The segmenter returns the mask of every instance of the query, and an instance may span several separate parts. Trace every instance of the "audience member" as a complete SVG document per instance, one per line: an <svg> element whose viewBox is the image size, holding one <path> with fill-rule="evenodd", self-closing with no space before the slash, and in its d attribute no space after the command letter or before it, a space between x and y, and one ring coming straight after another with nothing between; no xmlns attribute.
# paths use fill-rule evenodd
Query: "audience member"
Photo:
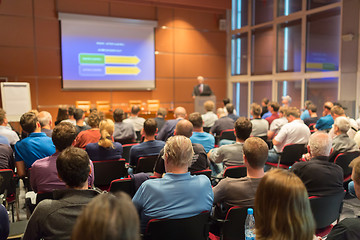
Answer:
<svg viewBox="0 0 360 240"><path fill-rule="evenodd" d="M193 143L192 142L193 152L194 150L193 160L191 164L188 169L188 171L192 173L197 171L204 170L209 168L209 162L205 151L203 146L201 144ZM192 135L193 130L193 126L191 122L187 120L183 119L178 122L174 131L175 136L184 136L188 138L190 138ZM166 172L163 155L164 155L164 149L162 149L159 155L156 163L154 169L154 176L159 177L160 177Z"/></svg>
<svg viewBox="0 0 360 240"><path fill-rule="evenodd" d="M268 108L267 106L269 102L269 99L267 98L263 98L261 102L262 111L261 112L261 116L262 118L264 114L268 112Z"/></svg>
<svg viewBox="0 0 360 240"><path fill-rule="evenodd" d="M59 107L57 116L56 120L54 124L55 124L55 126L60 123L60 122L69 118L68 111L69 110L65 107L61 106L62 107Z"/></svg>
<svg viewBox="0 0 360 240"><path fill-rule="evenodd" d="M77 135L81 132L86 130L91 129L91 127L85 123L85 114L83 110L79 108L77 108L74 113L74 117L76 121L76 135Z"/></svg>
<svg viewBox="0 0 360 240"><path fill-rule="evenodd" d="M224 98L223 101L223 105L224 105L223 109L225 113L225 115L229 115L228 114L226 107L227 104L230 103L230 99L228 98ZM236 116L237 114L237 113L235 109L234 108L233 112Z"/></svg>
<svg viewBox="0 0 360 240"><path fill-rule="evenodd" d="M52 128L51 130L52 122L52 117L50 113L46 111L41 111L38 116L38 119L41 126L41 132L43 132L49 137L53 136L52 135Z"/></svg>
<svg viewBox="0 0 360 240"><path fill-rule="evenodd" d="M282 106L286 107L290 107L291 101L292 103L292 98L288 95L286 96L282 96Z"/></svg>
<svg viewBox="0 0 360 240"><path fill-rule="evenodd" d="M123 192L119 192L114 195L112 194L102 194L94 198L84 209L77 220L73 230L71 239L74 240L84 240L82 239L91 240L140 240L140 227L138 214L129 196Z"/></svg>
<svg viewBox="0 0 360 240"><path fill-rule="evenodd" d="M123 148L121 144L117 142L113 142L112 137L114 130L114 123L112 120L108 119L106 120L102 120L99 125L100 131L101 136L99 141L95 143L91 143L87 144L85 149L88 154L90 159L93 161L110 160L114 160L122 158Z"/></svg>
<svg viewBox="0 0 360 240"><path fill-rule="evenodd" d="M0 205L0 240L4 240L8 239L9 231L9 218L8 213L5 207L1 204Z"/></svg>
<svg viewBox="0 0 360 240"><path fill-rule="evenodd" d="M35 161L31 168L30 183L32 188L36 193L41 192L39 193L51 192L58 189L65 189L65 183L58 178L58 172L56 168L56 161L61 152L66 148L70 146L74 140L76 136L76 132L75 128L73 124L69 122L62 122L55 126L53 131L52 140L56 148L56 152L52 155ZM88 182L89 186L93 186L94 178L94 168L92 162L90 161L92 171L88 178Z"/></svg>
<svg viewBox="0 0 360 240"><path fill-rule="evenodd" d="M167 111L166 108L159 108L157 112L157 116L154 118L157 124L157 128L159 132L160 131L165 123L165 119L167 115Z"/></svg>
<svg viewBox="0 0 360 240"><path fill-rule="evenodd" d="M91 171L90 167L89 158L85 150L79 148L69 147L61 152L56 161L56 165L58 173L60 179L65 182L67 190L55 190L53 193L54 200L45 199L38 204L31 216L27 225L23 239L25 240L30 239L70 239L73 227L84 206L85 206L90 202L92 198L99 194L99 192L92 190L88 190L88 177Z"/></svg>
<svg viewBox="0 0 360 240"><path fill-rule="evenodd" d="M144 142L137 145L132 146L130 150L130 164L131 168L133 168L137 166L137 162L140 157L148 156L153 155L159 155L160 151L164 148L165 142L159 140L155 140L155 135L157 131L157 123L154 119L150 118L144 122L143 128L141 132L145 137ZM130 173L133 171L131 170L128 172Z"/></svg>
<svg viewBox="0 0 360 240"><path fill-rule="evenodd" d="M2 144L1 142L0 147L0 169L10 169L14 170L15 168L15 164L13 152L12 148L8 145L10 144Z"/></svg>
<svg viewBox="0 0 360 240"><path fill-rule="evenodd" d="M310 118L310 114L308 110L309 105L313 104L311 100L306 100L305 103L305 108L304 110L301 114L300 119L304 121L306 119Z"/></svg>
<svg viewBox="0 0 360 240"><path fill-rule="evenodd" d="M288 108L286 107L280 107L279 110L279 118L275 119L271 124L269 128L269 130L267 134L269 140L273 139L278 133L283 126L287 123L288 123L288 121L286 117L286 113Z"/></svg>
<svg viewBox="0 0 360 240"><path fill-rule="evenodd" d="M317 114L317 109L316 105L313 104L309 104L307 107L308 112L310 116L310 117L305 119L304 122L309 128L311 123L313 126L318 120L319 118ZM315 126L312 128L314 129Z"/></svg>
<svg viewBox="0 0 360 240"><path fill-rule="evenodd" d="M307 189L309 196L322 196L331 195L343 191L343 171L341 167L333 163L328 162L328 159L331 152L331 147L332 145L330 136L327 133L319 131L310 136L309 142L307 147L311 158L310 161L302 162L298 162L294 164L290 170L296 174L303 182Z"/></svg>
<svg viewBox="0 0 360 240"><path fill-rule="evenodd" d="M189 114L189 120L193 125L193 132L191 137L190 138L191 142L201 144L204 148L206 152L208 152L212 149L213 149L215 144L215 140L214 136L208 133L203 131L203 120L201 114L197 112L196 112Z"/></svg>
<svg viewBox="0 0 360 240"><path fill-rule="evenodd" d="M269 151L268 162L277 163L281 152L282 152L284 146L290 144L307 144L311 133L309 129L303 122L300 118L300 114L298 108L292 107L287 109L286 115L288 123L283 126L273 140L273 148ZM266 169L268 169L267 167L266 165Z"/></svg>
<svg viewBox="0 0 360 240"><path fill-rule="evenodd" d="M15 131L14 131L9 127L8 126L8 121L6 116L6 112L2 109L0 107L0 136L3 136L7 138L10 145L15 145L16 142L19 141L19 137Z"/></svg>
<svg viewBox="0 0 360 240"><path fill-rule="evenodd" d="M164 158L166 173L163 178L146 180L140 187L133 198L133 202L139 213L141 221L141 228L143 233L147 223L150 219L158 218L175 219L191 217L199 214L204 211L210 211L213 203L213 194L210 181L205 175L197 175L191 176L187 169L192 165L194 151L190 139L184 136L174 136L168 139L164 148Z"/></svg>
<svg viewBox="0 0 360 240"><path fill-rule="evenodd" d="M235 129L236 143L228 145L220 146L222 147L212 149L208 154L210 160L216 163L223 163L224 167L240 165L244 164L243 155L243 144L245 140L249 137L252 130L252 124L249 120L244 117L240 117L235 123ZM214 170L218 173L220 172ZM221 168L220 171L221 173Z"/></svg>
<svg viewBox="0 0 360 240"><path fill-rule="evenodd" d="M250 135L256 137L266 137L269 128L269 124L266 120L261 118L261 110L262 112L261 106L255 103L253 103L251 104L250 113L253 117L252 121L251 119L252 127L252 131Z"/></svg>
<svg viewBox="0 0 360 240"><path fill-rule="evenodd" d="M141 109L140 108L138 105L133 105L131 109L130 115L131 116L126 119L122 121L125 123L129 123L133 125L135 131L141 131L142 128L145 121L145 119L141 117L138 116L140 112Z"/></svg>
<svg viewBox="0 0 360 240"><path fill-rule="evenodd" d="M256 240L282 239L291 240L313 240L315 231L315 223L309 201L307 192L305 187L301 180L294 174L285 170L279 169L275 169L265 174L257 189L256 193L254 211L256 222Z"/></svg>
<svg viewBox="0 0 360 240"><path fill-rule="evenodd" d="M218 120L218 116L213 112L215 107L215 105L213 101L209 100L204 103L204 107L206 111L206 113L201 115L204 122L203 125L203 127L209 128L213 126L216 120Z"/></svg>
<svg viewBox="0 0 360 240"><path fill-rule="evenodd" d="M216 218L224 218L229 208L233 206L251 207L254 206L254 200L257 187L264 174L264 165L267 159L268 153L268 146L264 140L256 137L251 137L244 142L243 149L243 154L244 164L247 169L247 176L242 178L230 178L228 177L222 180L213 188L215 209L214 214Z"/></svg>
<svg viewBox="0 0 360 240"><path fill-rule="evenodd" d="M75 127L76 123L76 119L74 117L75 107L71 106L69 107L68 107L67 111L68 115L68 119L63 120L63 121L72 123Z"/></svg>
<svg viewBox="0 0 360 240"><path fill-rule="evenodd" d="M0 134L0 144L10 145L9 141L5 136L1 136Z"/></svg>
<svg viewBox="0 0 360 240"><path fill-rule="evenodd" d="M41 132L41 127L37 117L34 113L29 112L22 115L20 119L20 124L23 130L30 135L28 137L20 141L15 144L15 157L17 172L20 178L26 176L26 169L30 168L35 161L42 158L49 156L55 153L55 147L51 139L45 133Z"/></svg>
<svg viewBox="0 0 360 240"><path fill-rule="evenodd" d="M279 118L278 111L280 107L278 103L276 102L270 102L268 106L269 111L271 114L271 116L265 118L269 123L270 126L273 120L274 122L274 120Z"/></svg>
<svg viewBox="0 0 360 240"><path fill-rule="evenodd" d="M228 114L227 116L233 120L235 122L239 117L239 116L234 114L234 108L233 104L229 103L225 105L227 106L226 107Z"/></svg>
<svg viewBox="0 0 360 240"><path fill-rule="evenodd" d="M130 143L135 141L136 137L135 131L133 125L129 123L127 123L123 121L124 117L124 113L122 109L115 109L113 113L113 117L115 122L115 126L113 136L115 140L122 143L123 144Z"/></svg>
<svg viewBox="0 0 360 240"><path fill-rule="evenodd" d="M331 115L331 108L333 107L333 103L331 102L325 102L324 106L323 107L323 117L319 118L319 119L316 124L315 128L318 130L322 130L329 131L331 128L334 122L334 121Z"/></svg>
<svg viewBox="0 0 360 240"><path fill-rule="evenodd" d="M88 120L88 125L92 128L79 133L75 139L73 143L74 146L77 147L85 149L86 145L90 143L97 143L101 137L101 135L99 129L100 118L97 112L94 112L89 115Z"/></svg>
<svg viewBox="0 0 360 240"><path fill-rule="evenodd" d="M218 120L216 120L214 124L211 128L210 130L210 134L212 134L216 136L217 137L219 137L221 132L225 130L232 129L234 128L234 123L233 119L229 118L221 107L217 109Z"/></svg>
<svg viewBox="0 0 360 240"><path fill-rule="evenodd" d="M340 106L338 105L334 105L331 109L331 115L334 121L339 117L344 117L348 119L350 126L349 130L347 132L347 136L348 134L349 138L353 139L358 130L358 126L357 122L353 119L346 116L345 113L344 109ZM329 134L333 139L336 135L334 132L334 125L333 125L329 133Z"/></svg>
<svg viewBox="0 0 360 240"><path fill-rule="evenodd" d="M360 217L358 216L355 218L346 218L341 221L333 227L333 228L329 234L326 239L329 240L349 240L360 239ZM358 157L351 162L349 166L352 168L352 176L351 176L354 183L355 193L356 191L356 197L357 195L360 200L360 157Z"/></svg>
<svg viewBox="0 0 360 240"><path fill-rule="evenodd" d="M174 135L174 131L176 127L176 124L181 120L186 118L187 114L185 108L181 107L177 107L174 112L174 118L176 119L166 121L163 127L159 132L157 137L155 138L158 140L166 141L168 138Z"/></svg>

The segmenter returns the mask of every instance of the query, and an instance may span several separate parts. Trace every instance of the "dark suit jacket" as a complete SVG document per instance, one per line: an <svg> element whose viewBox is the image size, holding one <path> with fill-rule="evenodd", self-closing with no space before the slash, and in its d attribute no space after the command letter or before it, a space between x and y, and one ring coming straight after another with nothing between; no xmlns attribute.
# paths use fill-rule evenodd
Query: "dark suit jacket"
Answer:
<svg viewBox="0 0 360 240"><path fill-rule="evenodd" d="M195 86L193 90L192 96L208 96L213 95L213 93L209 85L205 84L203 84L203 89L202 93L200 93L199 88L200 85L199 84Z"/></svg>
<svg viewBox="0 0 360 240"><path fill-rule="evenodd" d="M166 141L168 138L174 135L174 131L176 127L176 124L182 119L172 119L174 120L170 120L166 121L162 128L159 132L156 138L158 140Z"/></svg>

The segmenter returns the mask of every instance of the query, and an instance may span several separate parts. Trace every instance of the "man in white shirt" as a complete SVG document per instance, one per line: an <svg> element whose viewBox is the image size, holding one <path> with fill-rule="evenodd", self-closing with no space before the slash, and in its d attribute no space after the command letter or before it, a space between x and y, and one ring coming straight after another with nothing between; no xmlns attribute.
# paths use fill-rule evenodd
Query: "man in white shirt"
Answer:
<svg viewBox="0 0 360 240"><path fill-rule="evenodd" d="M300 113L298 109L294 107L289 107L286 113L286 116L288 123L284 125L276 136L273 140L273 145L274 145L273 149L269 150L268 159L267 161L273 163L277 163L281 152L282 152L284 146L288 144L307 144L308 141L311 134L309 129L300 118Z"/></svg>
<svg viewBox="0 0 360 240"><path fill-rule="evenodd" d="M7 138L10 144L11 145L15 145L16 142L19 141L19 138L15 131L13 131L10 127L6 126L8 125L8 121L6 117L6 112L2 109L0 107L0 136L3 136Z"/></svg>

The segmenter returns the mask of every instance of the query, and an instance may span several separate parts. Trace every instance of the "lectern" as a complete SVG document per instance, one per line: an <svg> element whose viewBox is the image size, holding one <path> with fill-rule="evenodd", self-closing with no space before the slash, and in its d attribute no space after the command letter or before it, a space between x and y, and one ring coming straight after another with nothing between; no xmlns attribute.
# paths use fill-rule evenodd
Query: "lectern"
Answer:
<svg viewBox="0 0 360 240"><path fill-rule="evenodd" d="M195 112L198 112L202 114L206 113L206 110L204 108L204 103L209 100L213 101L216 107L216 96L214 95L210 95L212 96L196 96L194 100L194 108ZM215 108L214 110L216 110Z"/></svg>

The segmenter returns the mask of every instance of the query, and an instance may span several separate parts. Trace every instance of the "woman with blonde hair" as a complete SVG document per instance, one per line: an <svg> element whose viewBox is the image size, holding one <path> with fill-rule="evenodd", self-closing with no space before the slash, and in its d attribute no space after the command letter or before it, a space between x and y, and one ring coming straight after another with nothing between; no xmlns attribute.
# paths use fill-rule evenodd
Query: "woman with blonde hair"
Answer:
<svg viewBox="0 0 360 240"><path fill-rule="evenodd" d="M97 143L91 143L87 144L85 149L88 153L89 157L92 161L107 160L112 160L119 159L122 157L123 149L122 145L118 142L114 142L112 137L114 130L114 122L109 119L105 119L107 120L102 120L99 125L100 133L101 136L100 139Z"/></svg>
<svg viewBox="0 0 360 240"><path fill-rule="evenodd" d="M78 218L73 230L72 236L71 240L80 240L84 239L89 240L140 240L140 234L139 219L137 211L130 198L127 194L121 192L114 195L110 193L101 194L93 199L84 209Z"/></svg>
<svg viewBox="0 0 360 240"><path fill-rule="evenodd" d="M280 169L276 169L270 171L264 176L259 185L256 193L254 210L255 214L256 234L256 240L310 240L314 239L315 227L315 223L308 198L307 191L302 181L294 174L288 171Z"/></svg>

